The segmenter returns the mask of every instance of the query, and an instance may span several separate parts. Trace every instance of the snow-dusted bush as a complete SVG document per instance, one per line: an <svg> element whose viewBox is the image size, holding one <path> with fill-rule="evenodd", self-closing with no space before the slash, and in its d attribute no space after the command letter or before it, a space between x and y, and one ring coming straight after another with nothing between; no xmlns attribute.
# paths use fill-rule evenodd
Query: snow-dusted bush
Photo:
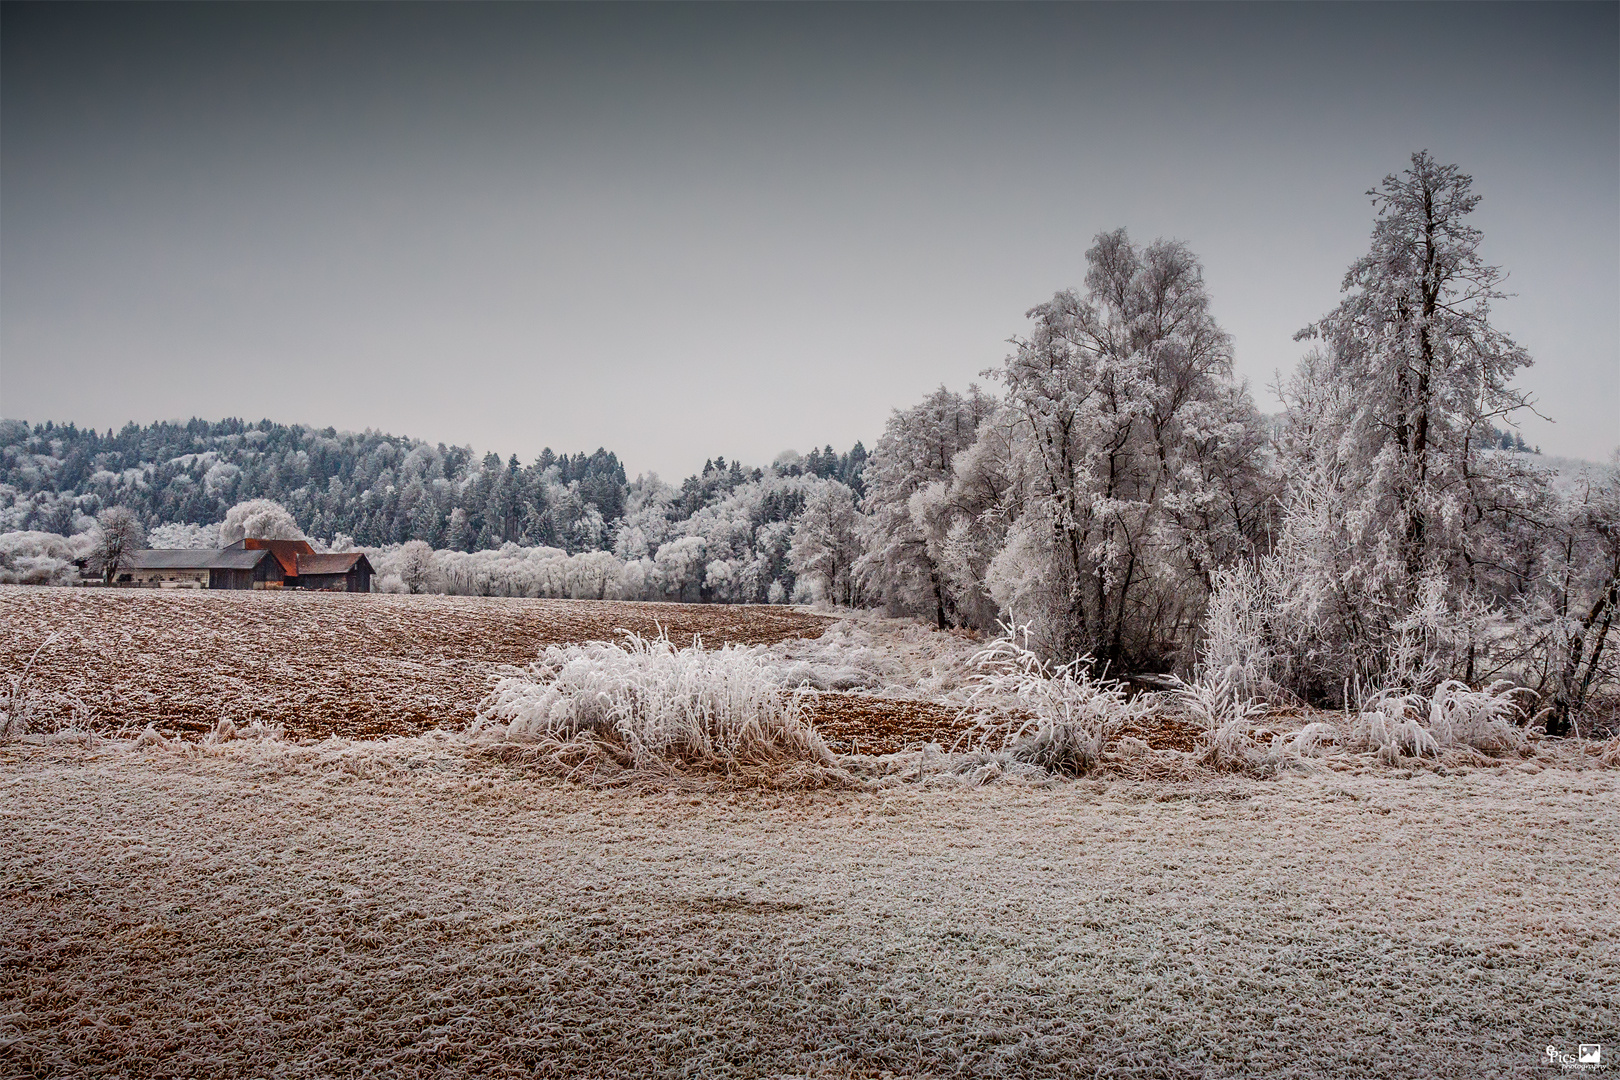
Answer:
<svg viewBox="0 0 1620 1080"><path fill-rule="evenodd" d="M1239 772L1265 772L1269 757L1253 734L1255 721L1269 711L1269 706L1247 695L1242 685L1229 674L1218 678L1205 678L1193 683L1176 680L1170 699L1204 729L1197 756L1201 763L1220 770Z"/></svg>
<svg viewBox="0 0 1620 1080"><path fill-rule="evenodd" d="M1503 680L1483 690L1474 690L1459 682L1449 679L1427 694L1383 690L1361 705L1351 723L1350 743L1377 751L1382 759L1393 762L1404 756L1438 758L1445 749L1469 748L1493 755L1525 752L1529 744L1520 724L1525 717L1524 701L1534 695Z"/></svg>
<svg viewBox="0 0 1620 1080"><path fill-rule="evenodd" d="M755 651L735 645L707 651L698 643L678 648L664 635L650 640L630 633L624 645L602 642L547 648L523 673L499 678L482 707L472 733L492 737L509 748L534 748L544 760L582 778L611 781L632 774L708 771L778 783L822 784L837 778L835 759L802 714L800 696L782 689L772 670Z"/></svg>
<svg viewBox="0 0 1620 1080"><path fill-rule="evenodd" d="M380 574L375 578L374 591L387 594L409 594L410 590L398 573L390 573L388 574Z"/></svg>
<svg viewBox="0 0 1620 1080"><path fill-rule="evenodd" d="M972 658L976 669L969 694L970 703L983 710L1011 710L1022 717L1009 721L988 716L972 734L976 750L1002 756L1013 762L1064 775L1079 775L1092 769L1100 761L1105 743L1130 720L1143 718L1152 710L1151 698L1132 700L1120 683L1092 678L1090 657L1081 657L1061 666L1046 661L1030 647L1028 629L1021 627L992 642Z"/></svg>
<svg viewBox="0 0 1620 1080"><path fill-rule="evenodd" d="M94 539L89 533L68 537L54 533L37 531L0 532L0 584L71 585L79 574L74 559L87 557Z"/></svg>

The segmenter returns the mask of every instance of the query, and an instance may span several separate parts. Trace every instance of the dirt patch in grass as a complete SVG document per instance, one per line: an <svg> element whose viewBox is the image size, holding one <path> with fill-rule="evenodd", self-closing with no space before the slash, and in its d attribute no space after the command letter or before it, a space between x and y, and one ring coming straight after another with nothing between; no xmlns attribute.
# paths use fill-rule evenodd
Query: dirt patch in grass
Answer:
<svg viewBox="0 0 1620 1080"><path fill-rule="evenodd" d="M851 694L816 694L806 699L806 715L835 752L880 755L894 753L932 742L949 751L977 727L979 716L953 705L921 700L902 700ZM1203 729L1179 717L1164 715L1129 721L1110 741L1110 749L1120 738L1131 737L1146 743L1152 750L1194 751Z"/></svg>
<svg viewBox="0 0 1620 1080"><path fill-rule="evenodd" d="M221 717L282 725L290 738L405 736L470 723L492 677L505 665L526 665L547 645L622 638L623 630L654 636L663 627L674 642L765 644L819 635L831 620L785 607L361 594L72 589L0 586L0 672L17 672L51 631L59 637L40 654L29 681L40 689L77 698L88 708L95 731L154 725L169 734L194 735L211 730ZM64 705L42 718L46 723L67 722L70 710Z"/></svg>
<svg viewBox="0 0 1620 1080"><path fill-rule="evenodd" d="M1119 733L1119 737L1131 737L1145 742L1152 750L1172 750L1190 753L1196 749L1199 736L1204 732L1197 724L1172 716L1154 716L1143 719L1128 721Z"/></svg>
<svg viewBox="0 0 1620 1080"><path fill-rule="evenodd" d="M839 753L886 754L930 742L949 748L962 734L973 726L973 717L963 718L956 707L927 701L886 699L861 695L818 694L806 696L805 715L832 749Z"/></svg>

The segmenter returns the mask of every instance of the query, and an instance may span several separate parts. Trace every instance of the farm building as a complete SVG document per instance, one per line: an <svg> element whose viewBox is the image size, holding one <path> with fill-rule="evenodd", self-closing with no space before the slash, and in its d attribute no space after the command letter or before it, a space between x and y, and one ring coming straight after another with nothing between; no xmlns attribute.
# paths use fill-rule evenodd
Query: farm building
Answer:
<svg viewBox="0 0 1620 1080"><path fill-rule="evenodd" d="M373 569L363 552L317 554L306 541L270 541L249 539L222 549L164 549L144 550L133 553L118 576L118 584L141 587L235 589L270 589L293 588L335 591L370 592Z"/></svg>
<svg viewBox="0 0 1620 1080"><path fill-rule="evenodd" d="M211 549L157 549L137 551L130 556L118 576L118 583L145 587L239 589L282 587L285 577L280 564L270 551L222 551Z"/></svg>
<svg viewBox="0 0 1620 1080"><path fill-rule="evenodd" d="M297 562L297 587L305 589L357 592L369 592L373 570L366 556L359 552L299 555Z"/></svg>
<svg viewBox="0 0 1620 1080"><path fill-rule="evenodd" d="M228 550L213 552L214 558L210 565L210 588L225 589L282 588L285 578L281 566L272 553L264 551Z"/></svg>
<svg viewBox="0 0 1620 1080"><path fill-rule="evenodd" d="M306 540L271 540L251 538L245 538L225 547L225 551L246 551L265 550L271 552L280 566L284 578L296 578L298 574L298 558L315 554L313 547ZM292 586L293 582L288 582L288 587Z"/></svg>

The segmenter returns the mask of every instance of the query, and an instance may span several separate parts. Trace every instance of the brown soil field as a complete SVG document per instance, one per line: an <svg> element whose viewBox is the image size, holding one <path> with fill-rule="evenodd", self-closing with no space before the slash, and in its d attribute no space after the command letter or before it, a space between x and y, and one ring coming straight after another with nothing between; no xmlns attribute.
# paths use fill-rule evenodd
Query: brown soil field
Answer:
<svg viewBox="0 0 1620 1080"><path fill-rule="evenodd" d="M820 635L831 619L783 607L368 594L83 589L0 586L0 674L17 674L51 632L58 638L38 654L28 685L48 697L45 723L67 723L77 700L88 712L88 726L104 732L153 724L168 735L200 735L223 718L283 726L290 738L405 736L436 728L461 728L471 721L492 677L504 666L528 664L547 645L622 638L624 630L654 636L663 627L676 642L763 644Z"/></svg>
<svg viewBox="0 0 1620 1080"><path fill-rule="evenodd" d="M35 659L27 684L43 698L35 729L73 722L103 733L154 727L169 737L200 738L226 716L238 724L258 721L282 727L289 738L371 738L466 727L498 672L531 662L546 645L620 639L625 631L651 636L663 627L676 642L760 645L820 636L834 619L785 607L370 594L80 589L0 585L0 676L18 673L50 633L58 635ZM889 754L931 742L949 750L976 721L951 704L849 693L812 693L805 702L807 716L837 753ZM1134 724L1125 732L1159 749L1190 750L1198 729L1170 716Z"/></svg>

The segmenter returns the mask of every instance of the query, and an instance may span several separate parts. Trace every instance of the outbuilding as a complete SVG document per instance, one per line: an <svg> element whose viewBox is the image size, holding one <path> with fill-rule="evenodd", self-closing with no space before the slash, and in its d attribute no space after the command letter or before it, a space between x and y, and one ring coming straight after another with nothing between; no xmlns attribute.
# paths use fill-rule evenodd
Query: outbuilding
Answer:
<svg viewBox="0 0 1620 1080"><path fill-rule="evenodd" d="M285 583L285 575L281 565L272 552L265 550L225 550L214 552L214 559L210 566L209 589L281 589Z"/></svg>
<svg viewBox="0 0 1620 1080"><path fill-rule="evenodd" d="M209 587L213 560L221 553L212 549L148 549L136 551L125 556L118 573L117 583L148 587L204 589Z"/></svg>
<svg viewBox="0 0 1620 1080"><path fill-rule="evenodd" d="M366 556L360 552L299 555L297 559L297 587L310 590L360 592L370 592L373 570Z"/></svg>

